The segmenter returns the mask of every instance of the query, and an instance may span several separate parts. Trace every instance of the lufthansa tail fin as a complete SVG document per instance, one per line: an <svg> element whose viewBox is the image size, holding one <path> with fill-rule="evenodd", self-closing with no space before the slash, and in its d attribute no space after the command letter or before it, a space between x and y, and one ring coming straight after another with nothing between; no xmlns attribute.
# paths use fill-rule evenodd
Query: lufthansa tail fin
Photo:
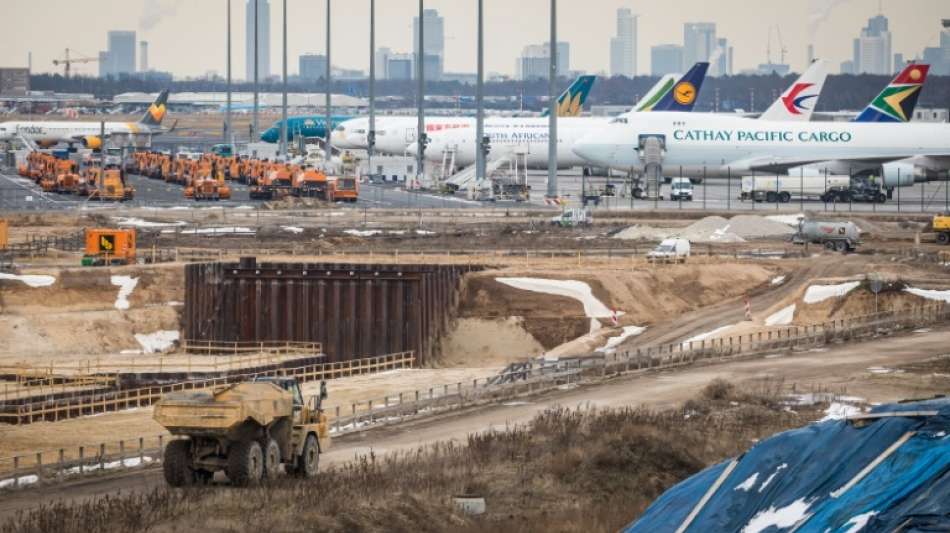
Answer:
<svg viewBox="0 0 950 533"><path fill-rule="evenodd" d="M634 112L651 111L657 103L671 91L678 78L672 74L666 74L637 102L633 109Z"/></svg>
<svg viewBox="0 0 950 533"><path fill-rule="evenodd" d="M930 65L924 64L910 64L865 108L859 116L855 118L853 122L907 122L911 120L923 85L926 80Z"/></svg>
<svg viewBox="0 0 950 533"><path fill-rule="evenodd" d="M597 77L588 75L586 76L579 76L558 98L557 103L558 117L575 117L580 116L585 102ZM549 111L547 108L542 114L542 116L549 116Z"/></svg>
<svg viewBox="0 0 950 533"><path fill-rule="evenodd" d="M154 127L160 126L166 114L166 107L169 95L169 90L166 89L161 92L156 99L150 106L139 122L141 124Z"/></svg>
<svg viewBox="0 0 950 533"><path fill-rule="evenodd" d="M709 62L698 62L674 85L670 91L666 94L653 106L652 111L691 111L694 106L709 66Z"/></svg>
<svg viewBox="0 0 950 533"><path fill-rule="evenodd" d="M813 62L806 71L758 118L762 120L781 121L810 121L827 77L827 62L819 59Z"/></svg>

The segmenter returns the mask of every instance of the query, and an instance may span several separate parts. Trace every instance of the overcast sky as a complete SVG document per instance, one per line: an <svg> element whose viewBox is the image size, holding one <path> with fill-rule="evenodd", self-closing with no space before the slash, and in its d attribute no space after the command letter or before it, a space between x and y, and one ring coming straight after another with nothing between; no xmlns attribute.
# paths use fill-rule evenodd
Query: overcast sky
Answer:
<svg viewBox="0 0 950 533"><path fill-rule="evenodd" d="M817 57L829 59L836 65L851 56L852 40L879 9L890 19L894 51L913 57L937 43L941 18L950 18L950 0L680 0L673 2L650 0L559 0L559 38L571 43L571 68L595 73L609 70L609 39L615 35L616 8L629 6L639 17L638 72L648 74L650 46L683 42L683 22L716 22L719 36L728 38L733 47L736 72L765 61L770 26L779 25L792 69L800 71L805 61L807 43L814 42ZM0 3L0 67L26 66L28 52L32 51L34 72L60 71L51 64L67 47L89 57L106 48L106 31L115 29L137 31L137 39L150 41L149 67L182 76L199 76L211 71L224 75L226 59L225 0L5 0ZM486 70L513 75L516 59L524 45L542 42L548 38L549 0L485 0L486 42ZM368 70L368 0L333 0L332 52L334 65ZM445 70L456 72L475 72L475 0L426 0L425 7L436 9L444 16L446 39ZM289 71L296 74L298 54L324 51L325 4L323 0L287 0L289 19ZM415 0L377 0L377 45L408 52L412 47L412 20L419 5ZM244 37L246 0L232 0L233 72L236 79L244 77ZM271 0L272 74L280 73L282 0ZM73 66L80 73L97 74L96 64ZM773 31L773 60L778 61L778 42Z"/></svg>

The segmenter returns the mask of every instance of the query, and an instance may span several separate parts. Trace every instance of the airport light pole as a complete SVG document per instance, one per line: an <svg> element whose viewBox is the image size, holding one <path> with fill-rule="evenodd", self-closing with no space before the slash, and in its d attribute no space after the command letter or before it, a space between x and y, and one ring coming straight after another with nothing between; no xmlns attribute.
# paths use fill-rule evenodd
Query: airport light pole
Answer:
<svg viewBox="0 0 950 533"><path fill-rule="evenodd" d="M547 197L552 199L558 197L557 176L557 152L558 148L557 125L557 33L557 19L556 14L557 0L550 0L550 48L549 52L550 60L549 85L549 131Z"/></svg>
<svg viewBox="0 0 950 533"><path fill-rule="evenodd" d="M224 143L232 146L232 118L231 114L232 94L232 79L231 44L231 0L226 0L227 8L227 56L226 75L227 79L226 84L226 109L224 135Z"/></svg>
<svg viewBox="0 0 950 533"><path fill-rule="evenodd" d="M374 153L376 131L375 126L375 78L376 74L375 69L375 0L370 0L370 46L369 69L369 124L367 140L367 169L369 174L374 174L372 164L372 160Z"/></svg>
<svg viewBox="0 0 950 533"><path fill-rule="evenodd" d="M326 0L326 65L325 78L326 82L325 101L325 158L328 163L332 160L332 153L331 134L332 130L331 115L331 80L331 0Z"/></svg>
<svg viewBox="0 0 950 533"><path fill-rule="evenodd" d="M254 0L254 59L253 63L254 67L253 100L253 108L252 127L249 142L254 142L254 138L257 134L259 127L259 89L258 85L259 81L259 9L259 0Z"/></svg>
<svg viewBox="0 0 950 533"><path fill-rule="evenodd" d="M477 69L476 92L476 144L477 148L476 157L476 183L480 184L485 178L486 163L485 159L484 140L484 70L483 9L483 0L478 0L477 13Z"/></svg>
<svg viewBox="0 0 950 533"><path fill-rule="evenodd" d="M280 154L286 157L288 150L288 126L287 122L288 118L287 113L288 100L287 85L288 81L287 48L287 0L283 0L283 54L282 73L283 77L282 82L282 119L280 131L280 145L279 150Z"/></svg>
<svg viewBox="0 0 950 533"><path fill-rule="evenodd" d="M417 177L420 181L424 176L425 172L425 162L424 155L427 138L425 131L424 102L424 26L424 0L419 0L418 19L418 35L416 63L417 87L417 152L416 156L417 164Z"/></svg>

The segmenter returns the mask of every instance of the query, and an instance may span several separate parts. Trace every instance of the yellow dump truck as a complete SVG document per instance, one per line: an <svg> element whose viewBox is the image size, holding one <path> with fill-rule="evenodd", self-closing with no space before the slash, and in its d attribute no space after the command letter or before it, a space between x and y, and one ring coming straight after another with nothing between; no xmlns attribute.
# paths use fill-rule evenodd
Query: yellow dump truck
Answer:
<svg viewBox="0 0 950 533"><path fill-rule="evenodd" d="M950 215L936 215L933 219L932 224L933 228L936 233L937 242L945 245L950 244Z"/></svg>
<svg viewBox="0 0 950 533"><path fill-rule="evenodd" d="M322 400L327 397L325 383L321 384L320 394L310 398L305 404L298 381L292 378L269 377L228 386L208 392L191 391L166 395L155 407L154 419L173 434L184 438L170 441L165 449L163 463L164 476L168 484L176 487L209 482L216 471L224 471L233 485L245 486L276 477L285 466L288 472L301 477L313 477L317 473L320 453L325 452L330 444L328 422L322 408Z"/></svg>
<svg viewBox="0 0 950 533"><path fill-rule="evenodd" d="M0 250L5 249L8 245L8 224L6 220L0 218Z"/></svg>

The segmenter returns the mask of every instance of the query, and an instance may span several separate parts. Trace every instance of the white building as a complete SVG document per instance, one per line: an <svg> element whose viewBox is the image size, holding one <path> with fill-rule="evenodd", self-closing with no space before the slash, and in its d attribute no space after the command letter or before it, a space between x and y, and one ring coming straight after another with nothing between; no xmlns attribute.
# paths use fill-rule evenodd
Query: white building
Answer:
<svg viewBox="0 0 950 533"><path fill-rule="evenodd" d="M619 76L634 77L637 73L637 16L632 14L631 10L626 8L617 9L617 35L610 41L610 72L612 76Z"/></svg>
<svg viewBox="0 0 950 533"><path fill-rule="evenodd" d="M550 64L550 43L536 45L529 45L524 48L522 54L518 59L516 65L516 75L520 80L543 79L549 78ZM570 71L570 45L566 42L557 42L557 77L569 76Z"/></svg>
<svg viewBox="0 0 950 533"><path fill-rule="evenodd" d="M891 42L891 34L888 29L888 19L881 14L869 19L867 27L863 28L859 37L854 40L853 51L854 56L853 61L854 68L856 75L861 73L888 75L893 73Z"/></svg>

